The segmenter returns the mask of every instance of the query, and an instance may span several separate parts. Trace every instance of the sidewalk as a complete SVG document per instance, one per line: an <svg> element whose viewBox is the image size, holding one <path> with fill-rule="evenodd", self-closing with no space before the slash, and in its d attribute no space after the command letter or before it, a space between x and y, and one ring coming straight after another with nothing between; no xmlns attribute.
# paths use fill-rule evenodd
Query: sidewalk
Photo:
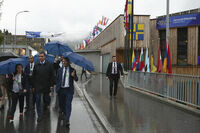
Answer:
<svg viewBox="0 0 200 133"><path fill-rule="evenodd" d="M118 89L118 94L116 98L109 98L109 83L105 76L100 74L94 77L86 86L86 91L94 103L97 108L107 120L114 130L118 133L199 133L200 129L200 118L195 115L190 114L176 108L167 104L162 103L154 99L133 91L129 89L123 88L120 83Z"/></svg>
<svg viewBox="0 0 200 133"><path fill-rule="evenodd" d="M58 121L58 111L54 109L55 105L55 95L52 99L51 108L49 114L48 112L44 113L43 121L39 124L37 124L36 120L36 116L31 112L26 113L22 119L19 119L19 114L18 105L17 108L13 124L8 121L7 116L7 112L6 110L8 109L7 105L5 111L1 111L0 114L0 133L97 133L102 132L101 129L100 125L93 114L86 102L85 100L80 97L79 97L77 93L75 93L72 105L72 112L70 124L70 129L66 128L61 121Z"/></svg>

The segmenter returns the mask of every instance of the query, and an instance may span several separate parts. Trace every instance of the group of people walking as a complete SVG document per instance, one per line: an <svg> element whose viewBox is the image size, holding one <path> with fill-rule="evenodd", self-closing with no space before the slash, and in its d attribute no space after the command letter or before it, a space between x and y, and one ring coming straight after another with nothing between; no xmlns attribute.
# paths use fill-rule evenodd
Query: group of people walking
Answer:
<svg viewBox="0 0 200 133"><path fill-rule="evenodd" d="M19 112L20 112L19 116L23 118L24 106L24 98L26 98L26 103L25 110L31 110L31 109L35 111L36 106L37 118L37 122L40 123L43 118L43 114L45 111L50 109L50 104L51 100L50 93L54 89L54 85L56 85L56 90L58 98L59 108L59 112L61 117L64 121L64 123L68 128L70 124L70 118L72 106L72 102L74 91L74 84L73 86L74 81L78 81L78 78L76 74L76 70L70 66L70 59L63 57L61 57L61 60L57 61L53 64L49 63L46 59L45 52L39 52L39 62L34 64L34 57L32 56L29 57L29 63L24 69L21 64L17 64L15 68L15 72L6 76L5 77L7 82L7 86L2 83L1 87L8 89L8 95L10 95L11 106L9 110L9 114L8 117L10 121L13 121L17 104L19 101ZM2 103L1 108L4 109L4 103ZM32 95L32 101L30 101L31 97ZM42 102L40 102L43 101L43 105Z"/></svg>
<svg viewBox="0 0 200 133"><path fill-rule="evenodd" d="M23 118L24 106L24 98L26 98L26 104L25 109L28 110L32 109L34 112L36 106L37 117L37 121L39 124L42 120L43 113L47 110L47 112L50 108L51 97L50 96L50 92L52 92L54 88L54 85L56 85L55 89L57 93L58 98L59 112L60 116L64 121L66 126L69 127L70 123L70 119L72 108L72 101L74 93L74 81L78 81L78 78L76 74L76 70L71 67L69 59L62 56L61 55L60 59L52 64L47 61L44 52L39 52L39 62L34 64L34 57L30 55L28 64L24 69L21 64L17 64L15 68L15 72L11 74L4 76L1 80L1 88L7 88L8 92L8 96L10 100L11 105L8 117L11 122L12 120L13 122L17 104L19 101L19 116ZM116 61L116 57L114 55L112 58L112 62L109 63L106 74L107 78L110 82L110 96L117 96L117 87L120 76L120 73L123 77L123 70L121 64ZM2 103L0 109L3 109L4 107L5 89L2 89L4 94L4 98L1 99ZM83 67L81 78L82 80L82 75L86 73L86 71ZM7 86L4 83L3 79L7 82ZM32 95L32 101L30 102L31 97ZM112 88L114 84L114 89ZM43 104L43 109L42 107Z"/></svg>

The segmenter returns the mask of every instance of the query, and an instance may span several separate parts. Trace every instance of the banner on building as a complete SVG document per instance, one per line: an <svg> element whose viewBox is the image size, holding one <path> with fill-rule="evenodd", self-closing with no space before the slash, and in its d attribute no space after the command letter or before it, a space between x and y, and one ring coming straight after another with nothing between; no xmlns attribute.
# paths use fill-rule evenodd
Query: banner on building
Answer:
<svg viewBox="0 0 200 133"><path fill-rule="evenodd" d="M192 14L188 14L175 16L171 16L169 19L170 23L170 28L179 27L190 26L199 25L200 23L200 13L196 13ZM158 29L162 29L166 28L166 17L162 18L157 18L156 23L157 30Z"/></svg>

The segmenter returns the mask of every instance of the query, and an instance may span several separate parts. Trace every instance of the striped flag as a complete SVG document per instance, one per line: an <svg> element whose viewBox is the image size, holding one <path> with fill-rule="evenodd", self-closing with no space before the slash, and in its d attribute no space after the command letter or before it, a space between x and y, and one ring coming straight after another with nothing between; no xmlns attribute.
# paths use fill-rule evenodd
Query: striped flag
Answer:
<svg viewBox="0 0 200 133"><path fill-rule="evenodd" d="M166 73L170 73L171 75L172 71L171 58L169 46L170 45L166 44L165 56L163 66L163 71Z"/></svg>
<svg viewBox="0 0 200 133"><path fill-rule="evenodd" d="M133 49L132 56L132 68L131 66L132 71L135 71L136 67L136 60L134 51Z"/></svg>
<svg viewBox="0 0 200 133"><path fill-rule="evenodd" d="M145 72L150 72L149 63L149 58L148 51L148 47L146 50L145 63Z"/></svg>
<svg viewBox="0 0 200 133"><path fill-rule="evenodd" d="M154 64L153 55L151 55L151 72L156 72L157 70L156 66Z"/></svg>
<svg viewBox="0 0 200 133"><path fill-rule="evenodd" d="M160 45L159 46L158 53L158 57L157 68L157 72L162 72L162 60L161 56Z"/></svg>
<svg viewBox="0 0 200 133"><path fill-rule="evenodd" d="M144 72L145 63L144 62L144 57L143 48L141 48L140 61L140 71Z"/></svg>

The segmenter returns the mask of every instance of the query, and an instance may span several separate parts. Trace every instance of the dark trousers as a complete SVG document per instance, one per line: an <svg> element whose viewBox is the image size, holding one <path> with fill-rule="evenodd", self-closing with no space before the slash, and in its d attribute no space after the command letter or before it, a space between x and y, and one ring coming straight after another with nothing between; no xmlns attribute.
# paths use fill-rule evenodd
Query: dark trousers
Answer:
<svg viewBox="0 0 200 133"><path fill-rule="evenodd" d="M73 94L69 93L66 89L62 89L62 87L59 91L59 96L58 94L59 98L59 102L61 103L59 103L61 107L60 106L61 111L65 114L66 118L67 121L71 120L70 119L72 108L72 104Z"/></svg>
<svg viewBox="0 0 200 133"><path fill-rule="evenodd" d="M32 101L33 109L35 107L36 101L36 93L34 92L32 92Z"/></svg>
<svg viewBox="0 0 200 133"><path fill-rule="evenodd" d="M118 76L112 75L112 77L111 75L109 79L110 83L110 96L112 96L113 94L113 85L114 83L114 96L118 95L117 94L118 82L119 79Z"/></svg>
<svg viewBox="0 0 200 133"><path fill-rule="evenodd" d="M27 91L25 95L26 97L26 107L29 108L30 104L30 92L31 94L30 87L31 89L30 85L27 85Z"/></svg>
<svg viewBox="0 0 200 133"><path fill-rule="evenodd" d="M50 105L50 98L49 93L42 93L41 95L41 93L37 93L35 94L36 100L36 106L38 117L41 117L42 114L41 101L42 94L43 94L43 99L44 107L45 108Z"/></svg>
<svg viewBox="0 0 200 133"><path fill-rule="evenodd" d="M83 74L84 74L86 79L87 79L87 76L86 71L83 71L81 74L81 81L82 79Z"/></svg>
<svg viewBox="0 0 200 133"><path fill-rule="evenodd" d="M23 113L24 105L24 95L21 95L17 93L13 93L11 94L12 102L10 113L11 117L12 115L13 117L16 110L16 107L19 100L19 107L20 113Z"/></svg>
<svg viewBox="0 0 200 133"><path fill-rule="evenodd" d="M26 107L30 108L28 107L30 107L30 103L31 95L32 93L32 101L31 102L33 103L31 103L34 109L36 102L36 98L35 94L36 96L35 92L32 92L31 94L31 87L32 89L31 85L27 85L27 91L25 97L26 95Z"/></svg>

